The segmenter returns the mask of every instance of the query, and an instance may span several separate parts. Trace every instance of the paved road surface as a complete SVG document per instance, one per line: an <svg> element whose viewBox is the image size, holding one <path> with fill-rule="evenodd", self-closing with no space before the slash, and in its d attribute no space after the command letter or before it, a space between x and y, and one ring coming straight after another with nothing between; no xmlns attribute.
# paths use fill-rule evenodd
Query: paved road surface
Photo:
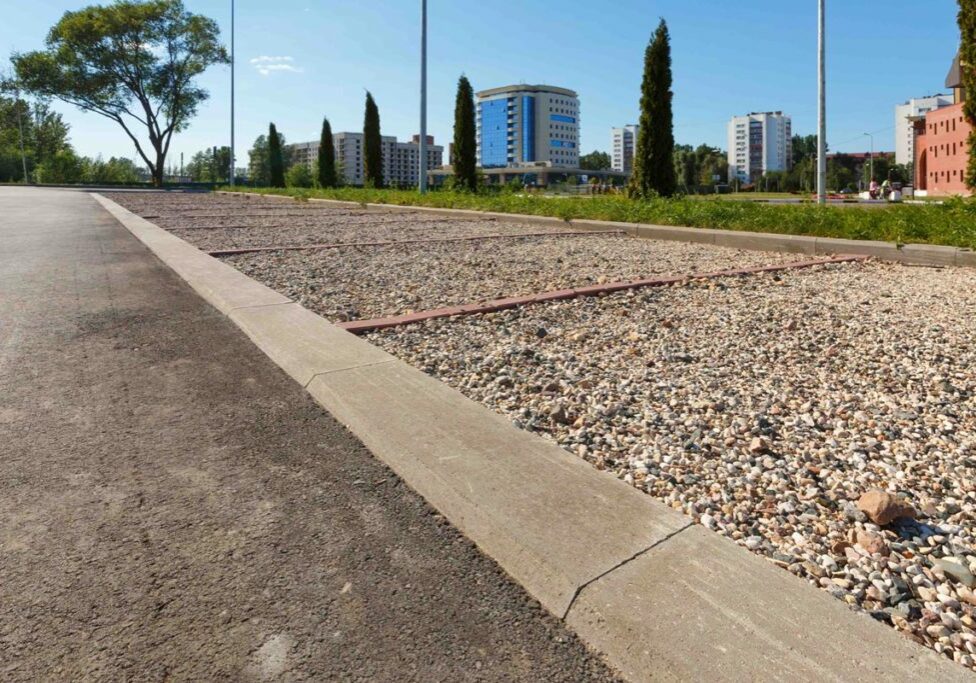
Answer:
<svg viewBox="0 0 976 683"><path fill-rule="evenodd" d="M0 680L175 680L562 681L607 680L613 677L580 643L401 482L245 339L241 333L195 295L83 192L0 188Z"/></svg>

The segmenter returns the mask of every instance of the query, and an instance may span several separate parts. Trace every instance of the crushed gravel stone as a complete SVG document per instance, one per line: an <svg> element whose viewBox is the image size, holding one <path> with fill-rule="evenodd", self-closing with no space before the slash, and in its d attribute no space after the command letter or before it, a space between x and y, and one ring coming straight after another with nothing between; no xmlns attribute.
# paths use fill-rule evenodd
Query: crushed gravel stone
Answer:
<svg viewBox="0 0 976 683"><path fill-rule="evenodd" d="M976 272L872 263L835 265L808 270L728 279L531 306L490 314L443 319L371 333L368 339L513 420L514 426L536 432L775 563L964 665L972 668L976 654L976 308ZM856 504L872 488L890 491L918 512L880 528Z"/></svg>
<svg viewBox="0 0 976 683"><path fill-rule="evenodd" d="M351 248L325 251L269 252L228 256L224 260L248 275L334 321L358 320L403 314L453 305L477 303L494 299L657 275L705 272L729 268L796 261L797 255L741 251L686 243L664 242L594 234L583 236L519 238L474 242Z"/></svg>

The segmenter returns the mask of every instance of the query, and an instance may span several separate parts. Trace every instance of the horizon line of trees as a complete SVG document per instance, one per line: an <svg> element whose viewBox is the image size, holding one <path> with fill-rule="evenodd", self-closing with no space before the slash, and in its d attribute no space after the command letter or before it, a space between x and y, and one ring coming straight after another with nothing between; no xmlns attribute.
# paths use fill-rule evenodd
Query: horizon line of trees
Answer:
<svg viewBox="0 0 976 683"><path fill-rule="evenodd" d="M195 81L210 66L230 63L215 20L186 10L183 0L131 0L68 11L49 29L43 49L11 55L15 77L0 80L1 92L22 91L44 102L53 98L115 121L129 138L155 185L162 185L173 135L184 130L210 94ZM728 174L715 149L701 144L696 148L675 144L673 126L673 82L670 32L662 17L645 47L640 96L639 130L627 194L634 198L665 197L709 187ZM272 127L255 141L254 180L278 186L288 184L329 187L343 181L328 144L321 144L318 168L293 171L281 134ZM40 124L31 131L29 177L66 178L87 175L127 175L136 164L118 159L86 161L76 156L64 137L56 150L45 145ZM448 185L456 189L477 190L482 179L477 168L473 92L464 75L458 81L451 163L456 172ZM367 91L364 115L364 183L367 187L384 188L379 109L371 93ZM958 0L964 87L976 93L976 30L976 0ZM762 184L790 191L805 191L814 187L815 174L804 148L809 136L798 140L795 164L787 171L766 174ZM230 153L219 147L193 155L191 176L217 183L229 180ZM837 155L827 172L834 188L851 188L864 182L865 169ZM0 131L0 177L17 178L16 155L10 153L12 126ZM967 183L976 188L976 98L966 100L964 114L974 128L969 143L971 155ZM906 179L906 167L894 167L878 156L873 175ZM597 170L609 161L604 152L584 155L581 166ZM324 118L322 143L327 143L327 122ZM11 110L28 119L20 104ZM10 106L0 117L9 116Z"/></svg>
<svg viewBox="0 0 976 683"><path fill-rule="evenodd" d="M106 161L100 156L94 158L78 155L69 141L69 126L60 114L53 111L46 101L30 102L22 98L0 96L0 183L26 182L60 184L81 183L104 184L132 184L141 182L145 176L145 170L137 166L133 160L122 157L111 157Z"/></svg>

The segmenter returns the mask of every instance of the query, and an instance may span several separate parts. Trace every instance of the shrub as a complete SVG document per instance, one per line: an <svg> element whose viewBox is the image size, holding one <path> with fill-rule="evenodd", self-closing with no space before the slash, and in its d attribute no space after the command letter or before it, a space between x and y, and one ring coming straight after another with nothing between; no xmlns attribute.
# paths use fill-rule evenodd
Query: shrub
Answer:
<svg viewBox="0 0 976 683"><path fill-rule="evenodd" d="M288 188L312 188L314 185L314 177L310 169L303 163L298 163L289 168L285 176L285 181Z"/></svg>

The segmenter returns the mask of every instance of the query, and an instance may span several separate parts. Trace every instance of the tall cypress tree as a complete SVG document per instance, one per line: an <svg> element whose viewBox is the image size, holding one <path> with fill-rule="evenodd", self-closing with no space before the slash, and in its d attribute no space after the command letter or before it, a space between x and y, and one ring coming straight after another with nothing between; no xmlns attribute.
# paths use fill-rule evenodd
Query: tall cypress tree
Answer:
<svg viewBox="0 0 976 683"><path fill-rule="evenodd" d="M285 188L284 166L281 142L274 123L270 123L269 128L268 148L270 175L269 183L271 187L280 188Z"/></svg>
<svg viewBox="0 0 976 683"><path fill-rule="evenodd" d="M337 178L335 162L335 154L333 137L330 124L325 116L323 120L319 147L318 152L318 181L320 186L324 188L330 188L337 186Z"/></svg>
<svg viewBox="0 0 976 683"><path fill-rule="evenodd" d="M364 166L364 182L367 187L383 188L382 150L382 144L380 126L380 118L378 109L370 93L367 90L366 97L364 123L364 148L363 152Z"/></svg>
<svg viewBox="0 0 976 683"><path fill-rule="evenodd" d="M969 188L976 189L976 0L959 0L958 23L961 35L961 42L959 55L961 80L966 98L963 105L963 115L972 128L968 138L968 147L969 151L966 181Z"/></svg>
<svg viewBox="0 0 976 683"><path fill-rule="evenodd" d="M466 76L462 75L458 81L455 110L454 135L451 162L453 169L456 188L473 191L477 189L476 150L476 129L472 87Z"/></svg>
<svg viewBox="0 0 976 683"><path fill-rule="evenodd" d="M634 154L633 169L628 192L634 197L647 198L655 195L669 197L675 193L677 184L674 163L674 146L672 100L672 81L670 39L666 22L662 19L645 51L645 63L641 90L639 132Z"/></svg>

